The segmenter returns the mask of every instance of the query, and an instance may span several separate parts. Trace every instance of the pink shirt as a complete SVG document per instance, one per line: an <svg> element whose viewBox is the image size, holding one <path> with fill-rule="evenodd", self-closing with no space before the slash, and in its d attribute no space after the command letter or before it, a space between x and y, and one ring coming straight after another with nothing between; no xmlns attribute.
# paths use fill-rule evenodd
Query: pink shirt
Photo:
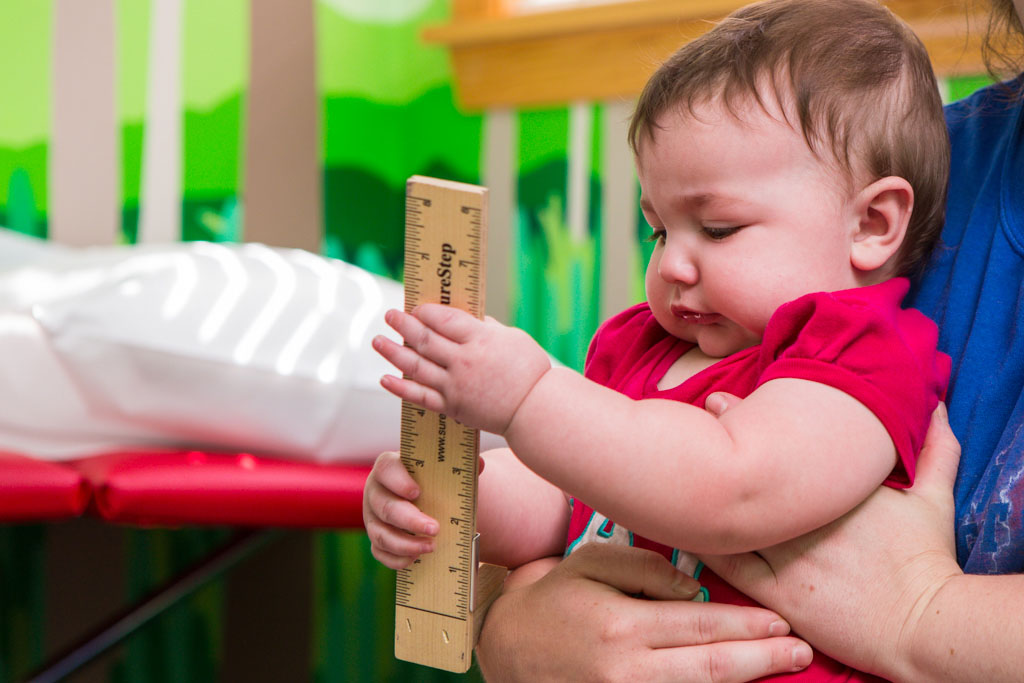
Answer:
<svg viewBox="0 0 1024 683"><path fill-rule="evenodd" d="M936 350L937 328L933 322L916 310L899 308L910 283L899 277L874 286L829 293L810 294L780 307L769 321L761 343L725 358L673 388L659 391L656 384L679 357L694 346L667 333L655 320L646 303L633 306L604 323L593 338L585 368L586 377L635 399L658 398L682 401L701 407L711 392L726 391L743 398L767 381L778 378L799 378L823 383L849 394L869 408L886 427L895 445L900 462L885 483L904 489L913 483L916 462L933 410L944 396L950 370L950 359ZM700 565L692 556L621 529L579 500L574 500L566 555L584 541L622 543L657 550L682 569L697 575L705 589L704 599L735 604L756 604ZM872 680L817 652L810 668L795 675L804 680Z"/></svg>

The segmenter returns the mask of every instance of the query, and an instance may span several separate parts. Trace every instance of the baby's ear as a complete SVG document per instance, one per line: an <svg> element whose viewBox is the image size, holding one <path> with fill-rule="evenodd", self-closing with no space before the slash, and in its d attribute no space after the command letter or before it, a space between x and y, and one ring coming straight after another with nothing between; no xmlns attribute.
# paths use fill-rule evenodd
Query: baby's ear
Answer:
<svg viewBox="0 0 1024 683"><path fill-rule="evenodd" d="M914 190L906 179L896 176L887 176L868 185L857 195L855 207L858 223L851 249L851 264L860 271L874 271L883 267L898 250L904 240L914 203Z"/></svg>

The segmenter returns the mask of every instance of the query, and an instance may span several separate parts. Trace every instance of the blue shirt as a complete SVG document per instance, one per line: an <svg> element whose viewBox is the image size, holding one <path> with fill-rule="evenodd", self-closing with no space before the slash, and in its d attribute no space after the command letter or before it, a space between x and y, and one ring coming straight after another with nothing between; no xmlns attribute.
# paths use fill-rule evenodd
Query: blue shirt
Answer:
<svg viewBox="0 0 1024 683"><path fill-rule="evenodd" d="M964 450L955 487L957 552L960 564L970 573L1011 573L1024 571L1024 323L1024 110L1024 99L1013 100L995 85L945 109L952 143L952 162L946 220L941 242L907 301L934 319L940 328L939 348L952 357L952 376L947 400L951 425Z"/></svg>

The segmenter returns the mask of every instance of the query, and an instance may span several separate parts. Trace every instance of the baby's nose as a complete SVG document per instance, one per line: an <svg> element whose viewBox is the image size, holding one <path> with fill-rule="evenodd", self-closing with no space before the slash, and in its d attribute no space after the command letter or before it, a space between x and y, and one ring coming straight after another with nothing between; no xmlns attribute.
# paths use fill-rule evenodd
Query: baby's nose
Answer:
<svg viewBox="0 0 1024 683"><path fill-rule="evenodd" d="M690 285L696 284L699 278L699 270L691 257L683 249L675 249L664 253L659 268L659 273L664 280L670 283L680 283Z"/></svg>

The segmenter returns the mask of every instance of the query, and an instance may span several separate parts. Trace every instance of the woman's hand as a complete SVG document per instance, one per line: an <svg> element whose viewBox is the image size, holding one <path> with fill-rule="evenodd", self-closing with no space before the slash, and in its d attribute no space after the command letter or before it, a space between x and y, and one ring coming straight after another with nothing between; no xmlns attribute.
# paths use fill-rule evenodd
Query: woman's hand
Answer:
<svg viewBox="0 0 1024 683"><path fill-rule="evenodd" d="M921 650L921 624L934 613L933 598L953 579L962 574L955 557L952 487L959 459L959 446L949 427L943 404L935 411L919 460L915 485L906 491L883 487L843 518L803 537L753 554L702 558L713 571L756 600L784 614L795 630L820 650L856 668L896 680L922 680L922 662L916 661L914 653ZM734 400L720 396L707 404L710 411L718 413ZM952 613L944 620L957 619Z"/></svg>
<svg viewBox="0 0 1024 683"><path fill-rule="evenodd" d="M549 558L526 565L509 576L502 596L490 607L477 648L477 657L486 679L491 683L523 681L688 681L741 682L770 674L800 670L811 662L812 652L805 642L787 636L790 626L775 613L762 609L690 601L698 589L698 583L675 569L656 552L622 546L589 543L564 560Z"/></svg>

